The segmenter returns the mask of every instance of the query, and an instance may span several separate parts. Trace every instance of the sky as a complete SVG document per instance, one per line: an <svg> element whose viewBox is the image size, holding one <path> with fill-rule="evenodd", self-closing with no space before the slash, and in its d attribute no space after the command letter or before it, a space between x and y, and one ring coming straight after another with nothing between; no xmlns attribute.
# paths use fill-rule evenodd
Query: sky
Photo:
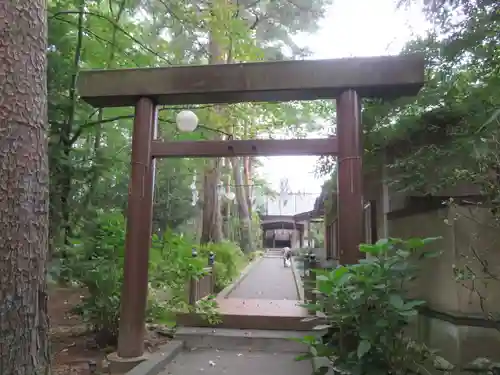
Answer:
<svg viewBox="0 0 500 375"><path fill-rule="evenodd" d="M408 40L417 35L422 35L428 27L421 12L416 9L406 10L397 10L395 4L396 0L333 0L334 4L328 8L326 15L320 23L319 31L313 34L296 35L295 40L299 46L308 46L314 53L309 59L323 59L349 57L389 55L398 54ZM279 188L280 180L284 178L288 179L291 190L319 194L323 180L315 178L313 172L317 157L288 157L278 157L262 158L263 164L262 173L275 190Z"/></svg>

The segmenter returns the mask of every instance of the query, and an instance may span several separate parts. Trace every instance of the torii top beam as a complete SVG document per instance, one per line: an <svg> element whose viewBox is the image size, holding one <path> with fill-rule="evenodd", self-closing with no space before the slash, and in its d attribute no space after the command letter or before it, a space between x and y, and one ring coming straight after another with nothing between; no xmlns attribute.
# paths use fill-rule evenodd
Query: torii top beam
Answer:
<svg viewBox="0 0 500 375"><path fill-rule="evenodd" d="M174 66L157 68L104 70L92 70L82 71L79 76L79 93L83 100L96 107L110 107L133 106L140 97L149 97L160 105L230 103L249 102L282 102L296 100L309 100L333 98L347 89L356 90L361 97L393 98L416 95L424 83L424 57L420 54L415 55L351 58L339 59L243 63L231 64Z"/></svg>

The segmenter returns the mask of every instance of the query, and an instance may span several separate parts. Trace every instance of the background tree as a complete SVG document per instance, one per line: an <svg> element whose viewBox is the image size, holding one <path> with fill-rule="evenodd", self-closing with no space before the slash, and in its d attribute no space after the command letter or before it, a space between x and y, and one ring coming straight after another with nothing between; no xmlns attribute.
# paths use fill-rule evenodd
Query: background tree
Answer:
<svg viewBox="0 0 500 375"><path fill-rule="evenodd" d="M207 41L210 34L218 49L219 61L254 61L264 59L285 59L302 57L308 52L296 47L289 35L302 31L314 31L328 1L281 1L275 6L263 1L230 3L226 1L196 2L181 0L167 2L158 0L143 2L116 0L91 1L85 0L51 0L49 4L49 98L51 189L51 243L57 253L69 243L68 239L85 227L85 221L112 207L126 207L132 111L127 108L115 108L96 111L78 100L75 89L80 68L97 68L163 66L173 64L207 64L211 56ZM186 197L191 194L191 178L179 177L198 173L196 188L200 190L200 204L203 210L203 240L209 242L222 240L220 205L218 191L223 181L237 191L238 217L244 229L252 219L249 189L245 188L254 172L249 159L241 158L233 170L213 168L216 161L191 160L180 163L162 162L158 163L158 174L155 203L155 220L160 225L177 226L178 219L168 222L158 217L183 217L185 221L198 217L199 206L193 207ZM323 104L293 102L289 103L243 104L226 106L222 112L213 106L191 106L204 125L233 134L233 138L253 138L268 134L272 136L303 136L314 128L313 123L327 111ZM175 115L182 107L165 107L160 109L160 131L162 139L177 140L213 139L217 132L197 131L192 134L178 134L175 129ZM242 185L235 183L234 178L241 174ZM244 249L253 247L241 242Z"/></svg>
<svg viewBox="0 0 500 375"><path fill-rule="evenodd" d="M463 198L468 207L484 214L456 217L474 221L479 233L465 233L463 239L470 242L470 254L462 254L454 269L460 282L476 294L484 308L484 300L480 291L486 284L500 280L499 274L490 266L486 258L498 248L497 234L500 227L500 173L498 153L500 149L500 15L500 3L492 0L434 0L424 2L423 10L431 26L427 34L413 40L406 45L402 53L421 52L426 56L426 84L416 98L407 98L390 102L364 101L363 120L365 136L365 163L367 169L386 163L389 175L386 181L392 189L410 194L431 195L462 186L473 187L478 195L473 199ZM319 166L321 173L335 175L335 164L329 159L323 159ZM390 160L383 159L383 151L389 147L406 150ZM400 6L415 7L421 6L410 0L399 2ZM485 317L497 321L498 316L485 311ZM481 249L476 248L475 240L481 236ZM462 204L455 199L450 201L451 205Z"/></svg>
<svg viewBox="0 0 500 375"><path fill-rule="evenodd" d="M48 375L50 360L49 355L46 280L46 262L48 246L48 199L47 124L46 49L47 45L45 1L39 0L0 1L0 21L2 32L0 44L0 64L3 70L0 81L0 203L0 374L5 375Z"/></svg>

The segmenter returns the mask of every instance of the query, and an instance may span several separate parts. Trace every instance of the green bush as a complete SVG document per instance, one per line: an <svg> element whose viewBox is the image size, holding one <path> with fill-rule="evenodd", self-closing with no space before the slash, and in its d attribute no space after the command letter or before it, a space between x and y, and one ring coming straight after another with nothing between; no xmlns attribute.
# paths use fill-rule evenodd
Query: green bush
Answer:
<svg viewBox="0 0 500 375"><path fill-rule="evenodd" d="M264 254L264 251L263 251L257 250L259 251L254 251L248 254L247 257L248 261L251 262L257 259L257 258L261 258Z"/></svg>
<svg viewBox="0 0 500 375"><path fill-rule="evenodd" d="M85 287L88 292L76 308L74 312L82 316L84 322L92 326L92 329L110 337L103 341L112 341L116 334L118 326L121 286L123 281L124 247L125 240L123 216L112 212L100 216L98 221L89 229L91 236L72 239L72 244L65 250L65 256L61 261L59 270L64 276L65 281L69 280L73 284Z"/></svg>
<svg viewBox="0 0 500 375"><path fill-rule="evenodd" d="M99 215L93 224L86 227L86 232L73 240L55 270L54 278L62 277L79 286L85 287L88 291L81 303L75 310L92 329L100 334L104 345L112 345L117 336L120 308L120 299L123 282L123 274L125 239L125 221L121 213L110 212ZM191 277L201 277L204 273L208 258L193 258L191 253L192 245L181 236L167 231L162 239L153 236L149 262L149 288L148 319L172 321L175 313L189 308L187 301L187 286ZM213 315L211 311L198 311L205 309L213 309L214 302L205 302L196 307L197 311L209 316Z"/></svg>
<svg viewBox="0 0 500 375"><path fill-rule="evenodd" d="M218 292L223 289L238 277L242 268L246 263L246 258L238 245L232 242L225 241L218 243L211 243L204 245L198 247L199 256L204 260L202 261L208 260L208 257L211 252L215 255L215 262L214 267L216 278L216 288Z"/></svg>
<svg viewBox="0 0 500 375"><path fill-rule="evenodd" d="M426 346L408 337L404 331L412 317L418 314L417 307L423 305L424 301L414 300L407 297L406 289L408 282L415 279L418 269L418 260L436 255L438 253L423 250L424 245L435 240L434 238L427 239L412 239L405 241L398 239L379 240L375 245L361 245L359 250L370 255L367 259L360 260L359 264L339 267L332 271L317 271L317 303L309 308L325 313L327 324L316 328L328 330L320 340L312 336L305 337L303 341L311 346L310 356L327 358L329 365L321 368L319 373L325 373L332 368L337 373L363 375L422 373L423 365L433 354Z"/></svg>

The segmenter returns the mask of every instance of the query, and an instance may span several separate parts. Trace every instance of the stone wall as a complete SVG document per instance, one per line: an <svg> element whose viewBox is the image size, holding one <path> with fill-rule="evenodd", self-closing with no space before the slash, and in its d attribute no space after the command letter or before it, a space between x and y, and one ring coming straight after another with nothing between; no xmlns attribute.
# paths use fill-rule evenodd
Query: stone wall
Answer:
<svg viewBox="0 0 500 375"><path fill-rule="evenodd" d="M416 297L424 299L428 302L428 310L419 317L415 332L432 347L439 349L444 357L454 363L464 364L478 357L487 357L500 361L500 333L488 315L500 316L500 281L492 279L485 274L482 264L488 264L488 271L500 279L500 258L498 250L498 242L500 238L500 232L487 227L491 220L488 210L460 206L441 209L420 214L394 219L388 221L388 232L390 236L400 238L441 236L443 239L431 245L443 252L440 257L425 260L422 273L412 291ZM454 267L462 269L469 266L478 279L473 283L468 281L461 285L455 278Z"/></svg>
<svg viewBox="0 0 500 375"><path fill-rule="evenodd" d="M385 172L381 169L365 175L364 185L365 199L374 201L377 208L377 230L379 238L443 237L432 245L443 252L440 257L425 260L423 271L411 291L413 295L428 301L428 309L419 316L411 330L432 347L440 350L442 356L453 363L463 365L478 357L488 357L495 361L500 361L500 323L497 325L490 316L500 317L500 223L495 224L488 209L481 209L474 206L454 206L414 213L408 207L409 195L393 191L382 183ZM477 277L474 285L469 281L462 285L455 278L454 265L458 270L468 266ZM459 196L477 194L473 187L466 186L457 188L442 195ZM499 279L493 280L488 273ZM487 271L484 270L483 264L487 264Z"/></svg>

